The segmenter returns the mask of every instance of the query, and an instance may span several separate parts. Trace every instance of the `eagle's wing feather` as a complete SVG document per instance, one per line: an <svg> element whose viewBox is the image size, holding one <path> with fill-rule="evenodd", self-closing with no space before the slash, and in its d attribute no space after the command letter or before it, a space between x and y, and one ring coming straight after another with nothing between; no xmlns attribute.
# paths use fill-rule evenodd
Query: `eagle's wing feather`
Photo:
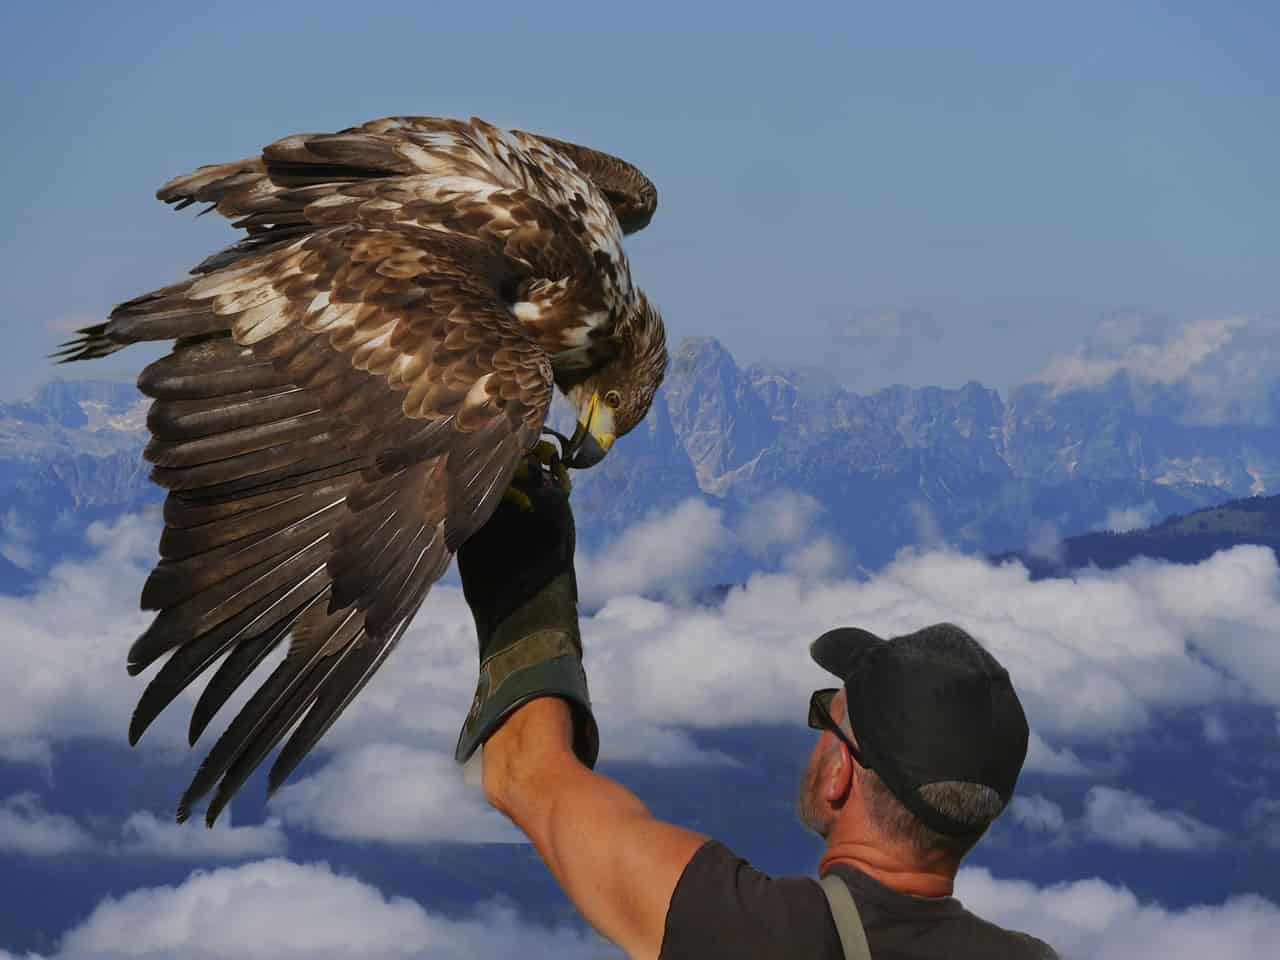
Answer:
<svg viewBox="0 0 1280 960"><path fill-rule="evenodd" d="M288 774L383 661L456 548L489 517L520 459L537 440L553 389L549 360L517 321L501 291L521 282L524 267L485 244L439 231L348 225L329 227L117 310L130 339L162 313L165 335L179 335L174 352L148 368L139 384L156 399L149 420L154 437L146 452L168 494L161 560L144 587L144 605L161 613L129 652L132 673L174 650L142 696L130 732L134 741L165 705L215 661L227 654L191 719L193 740L237 686L288 635L290 652L240 712L206 758L182 802L181 813L216 784L210 820L290 728L298 728L278 761L273 786Z"/></svg>
<svg viewBox="0 0 1280 960"><path fill-rule="evenodd" d="M522 134L540 140L558 152L570 158L605 197L625 234L635 233L647 226L657 209L657 188L638 168L615 156L573 143L542 135Z"/></svg>
<svg viewBox="0 0 1280 960"><path fill-rule="evenodd" d="M156 195L179 208L205 202L248 232L247 238L200 263L195 272L214 270L313 229L312 204L324 205L325 198L376 183L411 178L430 185L437 195L474 193L478 187L525 192L572 224L593 257L608 261L620 294L629 292L629 270L620 237L645 226L656 208L656 188L638 169L616 157L564 141L516 131L504 131L475 118L468 122L432 117L390 117L331 134L302 134L286 137L266 147L260 157L210 165L167 182ZM388 209L399 202L388 191L382 195ZM464 233L468 224L453 218Z"/></svg>

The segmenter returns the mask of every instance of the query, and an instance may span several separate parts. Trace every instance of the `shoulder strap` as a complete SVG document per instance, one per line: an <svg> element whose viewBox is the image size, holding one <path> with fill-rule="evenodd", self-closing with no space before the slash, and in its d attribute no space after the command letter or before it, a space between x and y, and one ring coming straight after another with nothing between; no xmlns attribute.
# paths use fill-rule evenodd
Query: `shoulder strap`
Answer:
<svg viewBox="0 0 1280 960"><path fill-rule="evenodd" d="M820 878L820 883L829 902L832 914L843 949L846 960L872 960L864 930L856 905L845 883L832 872Z"/></svg>

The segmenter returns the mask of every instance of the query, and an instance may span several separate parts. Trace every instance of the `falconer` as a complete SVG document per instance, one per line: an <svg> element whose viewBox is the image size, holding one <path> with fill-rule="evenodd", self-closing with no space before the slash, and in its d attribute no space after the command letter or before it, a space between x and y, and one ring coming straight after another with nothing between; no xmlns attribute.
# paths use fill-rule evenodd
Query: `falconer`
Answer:
<svg viewBox="0 0 1280 960"><path fill-rule="evenodd" d="M465 763L481 744L485 797L527 835L568 897L592 926L635 958L667 960L730 958L854 958L888 960L1053 958L1053 949L1033 937L996 926L972 914L952 894L959 863L1009 802L1026 753L1029 728L1006 669L961 628L943 623L886 641L862 629L838 628L821 635L810 648L815 660L841 680L841 686L812 694L808 725L820 731L802 783L801 820L827 842L817 867L821 878L767 876L708 836L658 820L626 787L592 770L600 747L583 673L573 564L574 526L566 494L549 484L531 493L532 510L506 504L458 553L462 582L480 637L480 682L457 746L456 759Z"/></svg>

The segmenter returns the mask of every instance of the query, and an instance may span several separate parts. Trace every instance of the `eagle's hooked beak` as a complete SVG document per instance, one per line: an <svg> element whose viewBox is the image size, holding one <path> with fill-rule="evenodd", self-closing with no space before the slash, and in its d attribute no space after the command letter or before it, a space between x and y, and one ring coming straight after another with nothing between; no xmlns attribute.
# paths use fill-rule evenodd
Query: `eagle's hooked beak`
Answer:
<svg viewBox="0 0 1280 960"><path fill-rule="evenodd" d="M563 442L564 450L563 461L566 466L576 469L586 469L599 463L605 456L615 440L613 411L600 402L598 393L593 393L579 421L572 437Z"/></svg>

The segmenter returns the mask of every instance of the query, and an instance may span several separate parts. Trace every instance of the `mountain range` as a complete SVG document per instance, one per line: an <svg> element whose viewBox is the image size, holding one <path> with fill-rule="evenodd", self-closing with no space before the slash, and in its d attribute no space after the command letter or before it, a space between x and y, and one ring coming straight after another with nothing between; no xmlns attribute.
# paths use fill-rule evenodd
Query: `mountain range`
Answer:
<svg viewBox="0 0 1280 960"><path fill-rule="evenodd" d="M1035 382L1014 389L1008 398L974 381L955 389L895 386L864 395L843 389L830 372L815 368L741 367L718 340L700 338L681 341L649 417L596 468L576 476L574 497L584 542L601 543L645 516L698 496L733 517L771 508L780 490L809 495L821 506L823 531L841 543L849 560L866 571L880 567L904 546L946 543L970 552L1028 551L1030 556L1056 557L1064 537L1109 529L1127 529L1280 488L1280 433L1242 425L1207 426L1139 400L1123 370L1098 389L1061 392ZM141 451L146 439L146 401L131 384L96 380L52 380L27 400L0 405L0 584L21 590L55 558L74 554L87 522L159 504L162 493L147 481ZM568 412L563 406L554 414L562 424Z"/></svg>
<svg viewBox="0 0 1280 960"><path fill-rule="evenodd" d="M770 497L785 489L812 496L824 509L823 528L842 543L859 566L874 570L906 545L947 543L966 551L995 552L1039 546L1050 552L1061 537L1121 525L1132 527L1280 487L1280 435L1273 430L1237 425L1208 426L1186 422L1185 412L1153 410L1122 370L1098 390L1059 392L1037 382L1015 388L1006 402L998 392L973 381L955 389L894 386L864 396L843 389L828 371L813 368L739 367L726 349L713 339L686 339L675 349L667 378L638 442L630 437L611 454L608 473L597 469L577 482L592 520L607 530L688 496L694 483L698 494L731 511L770 509ZM615 497L617 478L643 476L643 497Z"/></svg>

